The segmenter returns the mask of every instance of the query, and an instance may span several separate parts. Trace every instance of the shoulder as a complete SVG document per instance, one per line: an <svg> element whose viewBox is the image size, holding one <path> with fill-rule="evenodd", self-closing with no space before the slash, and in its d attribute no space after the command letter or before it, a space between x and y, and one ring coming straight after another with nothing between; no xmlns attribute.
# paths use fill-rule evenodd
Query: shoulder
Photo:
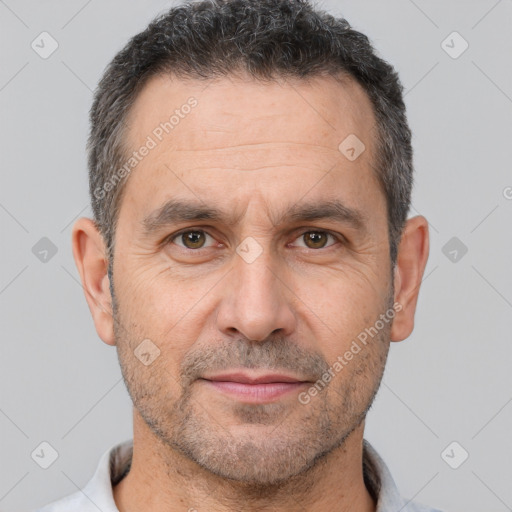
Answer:
<svg viewBox="0 0 512 512"><path fill-rule="evenodd" d="M377 508L376 512L396 512L398 509L402 512L441 512L440 510L417 503L411 500L406 500L401 496L388 467L372 445L365 438L363 441L363 469L365 484L377 503Z"/></svg>
<svg viewBox="0 0 512 512"><path fill-rule="evenodd" d="M442 512L442 511L417 503L413 502L410 502L403 508L402 512Z"/></svg>
<svg viewBox="0 0 512 512"><path fill-rule="evenodd" d="M98 512L96 507L92 502L88 500L82 492L79 491L61 499L52 502L36 510L35 512L71 512L75 511L86 512Z"/></svg>
<svg viewBox="0 0 512 512"><path fill-rule="evenodd" d="M113 487L124 475L131 462L133 447L133 441L131 439L115 445L104 452L100 459L93 477L89 481L83 489L79 490L74 493L50 503L34 511L35 512L99 512L118 512L113 495Z"/></svg>

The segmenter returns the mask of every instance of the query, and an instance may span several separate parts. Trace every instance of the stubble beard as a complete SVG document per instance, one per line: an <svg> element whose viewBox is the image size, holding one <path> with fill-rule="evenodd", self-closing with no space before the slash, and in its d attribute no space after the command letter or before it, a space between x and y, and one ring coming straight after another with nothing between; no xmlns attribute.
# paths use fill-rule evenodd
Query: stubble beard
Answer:
<svg viewBox="0 0 512 512"><path fill-rule="evenodd" d="M194 379L203 367L228 368L227 362L238 362L238 366L274 368L283 368L283 362L291 369L307 369L321 375L330 366L320 356L305 352L287 339L275 339L268 343L254 343L243 340L206 349L206 353L197 351L185 361L185 369L180 376L181 390L179 397L172 393L173 376L161 365L163 356L156 360L148 378L148 370L133 354L133 350L142 338L120 327L118 311L114 310L115 338L123 377L134 406L162 447L178 452L207 472L257 494L268 495L296 477L300 479L322 463L329 454L342 447L349 436L363 421L374 400L380 385L388 353L391 323L386 325L325 388L306 405L287 401L268 404L228 404L228 423L225 412L210 411L194 397ZM237 355L232 351L237 346Z"/></svg>

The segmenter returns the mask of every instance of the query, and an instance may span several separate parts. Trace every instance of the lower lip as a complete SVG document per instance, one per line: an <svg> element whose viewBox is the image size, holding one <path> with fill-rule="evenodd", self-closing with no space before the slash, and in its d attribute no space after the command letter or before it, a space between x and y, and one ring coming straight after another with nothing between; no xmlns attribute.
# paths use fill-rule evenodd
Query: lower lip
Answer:
<svg viewBox="0 0 512 512"><path fill-rule="evenodd" d="M228 381L214 381L204 380L207 384L224 393L236 398L241 401L253 403L259 403L266 402L277 399L287 394L297 391L308 384L305 382L280 382L252 384Z"/></svg>

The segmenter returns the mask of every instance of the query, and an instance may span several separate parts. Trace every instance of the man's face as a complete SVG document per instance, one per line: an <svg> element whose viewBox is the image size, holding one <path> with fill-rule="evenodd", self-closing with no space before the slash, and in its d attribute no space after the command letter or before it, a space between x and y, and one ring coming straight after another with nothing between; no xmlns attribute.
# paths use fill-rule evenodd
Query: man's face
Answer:
<svg viewBox="0 0 512 512"><path fill-rule="evenodd" d="M393 293L385 199L370 164L375 161L375 121L370 102L360 87L351 81L344 86L329 78L266 84L225 78L214 82L183 82L169 77L155 77L143 88L129 116L127 142L133 151L148 143L148 135L156 144L134 169L126 185L119 214L114 257L114 284L117 303L115 335L122 371L137 413L163 445L176 450L215 474L254 484L273 484L309 469L319 457L337 448L362 421L379 386L389 346L390 321L380 328L348 361L345 356L359 336L393 306ZM181 115L169 134L157 128L178 109ZM354 160L354 136L364 143L366 149ZM309 390L323 376L329 383L316 393ZM198 102L193 108L181 108L191 96ZM212 211L198 217L197 209ZM331 379L324 377L330 367Z"/></svg>

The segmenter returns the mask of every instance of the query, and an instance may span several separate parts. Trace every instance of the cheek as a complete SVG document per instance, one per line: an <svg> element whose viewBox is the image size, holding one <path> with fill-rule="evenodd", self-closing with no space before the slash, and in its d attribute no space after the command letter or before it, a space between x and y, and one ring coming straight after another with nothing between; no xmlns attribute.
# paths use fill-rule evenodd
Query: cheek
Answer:
<svg viewBox="0 0 512 512"><path fill-rule="evenodd" d="M353 329L364 327L368 322L373 322L375 317L379 315L383 304L382 293L376 290L376 284L364 279L357 279L331 276L331 279L320 281L317 286L311 286L310 282L296 284L295 292L309 310L309 315L317 318L316 323L322 324L331 336L337 336L343 339L347 336L354 334Z"/></svg>
<svg viewBox="0 0 512 512"><path fill-rule="evenodd" d="M189 279L187 280L180 278L179 273L171 264L145 263L135 262L132 268L127 269L124 275L129 277L120 276L119 281L122 281L120 301L125 305L124 311L140 325L156 331L169 330L190 312L199 301L201 297L209 287Z"/></svg>
<svg viewBox="0 0 512 512"><path fill-rule="evenodd" d="M121 344L118 348L122 374L133 404L149 425L154 425L167 422L171 407L178 399L182 393L178 375L172 363L164 351L153 361L148 365L143 364L138 358L134 356L134 351L126 345Z"/></svg>
<svg viewBox="0 0 512 512"><path fill-rule="evenodd" d="M120 313L131 338L149 339L160 349L160 355L157 361L158 365L165 363L165 370L175 376L179 375L181 361L200 336L211 316L211 312L207 309L212 300L208 301L209 289L214 294L214 286L218 278L207 277L185 278L171 268L168 264L159 267L154 262L151 266L143 265L127 273L130 277L124 284L120 299Z"/></svg>

